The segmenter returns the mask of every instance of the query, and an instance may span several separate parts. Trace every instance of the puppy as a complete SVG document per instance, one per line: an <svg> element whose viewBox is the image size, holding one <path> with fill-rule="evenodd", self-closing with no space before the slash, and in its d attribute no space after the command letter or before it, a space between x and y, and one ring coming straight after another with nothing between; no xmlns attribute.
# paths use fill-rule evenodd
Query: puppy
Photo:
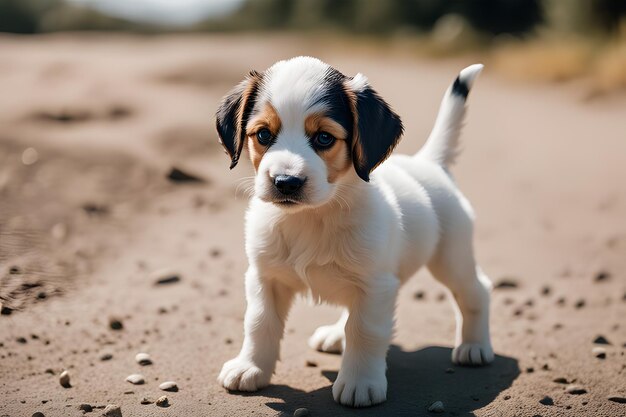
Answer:
<svg viewBox="0 0 626 417"><path fill-rule="evenodd" d="M361 73L349 78L316 58L299 57L277 63L263 73L252 72L223 100L217 112L216 125L220 140L235 167L245 147L255 170L254 191L246 216L245 237L249 267L245 276L247 307L244 323L245 336L239 356L225 363L217 381L230 391L254 391L268 385L275 368L286 318L296 294L307 294L317 301L344 307L344 312L335 324L318 328L309 340L310 346L323 352L343 352L342 365L332 389L334 400L346 406L361 407L381 403L387 398L386 355L393 331L395 306L399 287L423 265L452 292L457 308L457 334L451 361L464 365L485 365L494 359L489 332L490 282L475 263L472 242L474 216L470 204L458 189L448 169L455 160L468 92L483 66L478 64L464 69L446 92L433 130L424 147L414 155L390 155L404 131L400 118L375 91Z"/></svg>

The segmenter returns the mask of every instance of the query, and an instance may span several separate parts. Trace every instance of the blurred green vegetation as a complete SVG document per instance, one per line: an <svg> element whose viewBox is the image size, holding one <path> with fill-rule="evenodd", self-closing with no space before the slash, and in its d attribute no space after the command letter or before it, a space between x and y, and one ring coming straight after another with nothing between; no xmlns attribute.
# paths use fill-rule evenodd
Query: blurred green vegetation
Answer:
<svg viewBox="0 0 626 417"><path fill-rule="evenodd" d="M605 36L616 33L626 16L626 0L247 0L234 14L218 19L211 19L188 28L171 28L157 27L108 16L94 10L61 0L0 0L0 32L27 33L92 30L161 32L168 31L228 31L331 30L353 34L364 34L376 36L392 35L397 33L420 34L435 32L442 26L444 31L453 25L466 27L480 35L482 41L489 40L504 34L518 37L535 33L538 28L547 27L555 31Z"/></svg>

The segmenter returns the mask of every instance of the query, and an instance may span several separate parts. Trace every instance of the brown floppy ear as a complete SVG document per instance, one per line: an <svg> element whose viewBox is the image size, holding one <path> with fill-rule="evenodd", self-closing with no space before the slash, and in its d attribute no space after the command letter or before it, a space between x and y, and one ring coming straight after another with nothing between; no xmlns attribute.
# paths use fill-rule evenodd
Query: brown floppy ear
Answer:
<svg viewBox="0 0 626 417"><path fill-rule="evenodd" d="M237 164L245 142L246 134L245 128L251 112L254 107L255 102L262 76L261 74L255 71L251 71L248 76L224 97L216 113L216 126L220 142L230 157L231 161L230 169L234 168Z"/></svg>
<svg viewBox="0 0 626 417"><path fill-rule="evenodd" d="M369 174L388 157L399 141L403 133L403 127L401 119L367 82L366 78L358 73L354 78L350 78L346 83L347 93L351 103L354 120L352 147L352 157L354 166L357 173L364 181L369 181Z"/></svg>

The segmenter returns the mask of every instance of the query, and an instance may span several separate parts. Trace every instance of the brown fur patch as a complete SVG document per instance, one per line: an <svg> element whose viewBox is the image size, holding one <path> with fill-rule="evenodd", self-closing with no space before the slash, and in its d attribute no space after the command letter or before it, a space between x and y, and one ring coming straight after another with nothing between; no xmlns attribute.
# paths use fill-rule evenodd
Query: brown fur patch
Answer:
<svg viewBox="0 0 626 417"><path fill-rule="evenodd" d="M270 103L266 103L264 109L249 120L246 130L248 137L248 150L251 161L256 171L267 148L267 147L259 143L256 137L256 133L263 128L268 128L273 135L274 136L278 135L282 125L280 118L274 107Z"/></svg>
<svg viewBox="0 0 626 417"><path fill-rule="evenodd" d="M353 161L361 167L365 166L366 162L365 160L365 156L360 139L359 138L358 127L359 117L357 109L357 97L354 91L344 86L344 90L348 98L349 103L351 111L353 115L353 133L351 154Z"/></svg>
<svg viewBox="0 0 626 417"><path fill-rule="evenodd" d="M333 183L344 173L350 168L351 164L350 154L346 140L347 138L347 132L341 125L332 119L322 114L314 114L307 117L305 121L305 131L309 137L313 137L317 133L323 131L329 133L337 139L335 144L330 148L317 153L324 161L327 167L328 175L328 182Z"/></svg>

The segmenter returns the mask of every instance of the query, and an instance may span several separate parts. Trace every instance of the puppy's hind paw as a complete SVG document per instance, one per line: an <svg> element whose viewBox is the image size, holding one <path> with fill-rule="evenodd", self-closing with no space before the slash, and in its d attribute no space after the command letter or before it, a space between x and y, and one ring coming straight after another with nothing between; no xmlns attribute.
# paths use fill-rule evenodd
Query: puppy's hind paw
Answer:
<svg viewBox="0 0 626 417"><path fill-rule="evenodd" d="M489 343L463 343L452 350L452 362L455 364L467 366L484 366L494 361L494 351Z"/></svg>
<svg viewBox="0 0 626 417"><path fill-rule="evenodd" d="M218 377L218 382L225 388L231 391L255 391L268 385L271 377L271 372L266 372L249 361L238 358L235 358L225 363Z"/></svg>
<svg viewBox="0 0 626 417"><path fill-rule="evenodd" d="M334 325L320 326L309 339L308 343L311 348L322 352L333 353L342 353L344 342L344 330L340 326Z"/></svg>

